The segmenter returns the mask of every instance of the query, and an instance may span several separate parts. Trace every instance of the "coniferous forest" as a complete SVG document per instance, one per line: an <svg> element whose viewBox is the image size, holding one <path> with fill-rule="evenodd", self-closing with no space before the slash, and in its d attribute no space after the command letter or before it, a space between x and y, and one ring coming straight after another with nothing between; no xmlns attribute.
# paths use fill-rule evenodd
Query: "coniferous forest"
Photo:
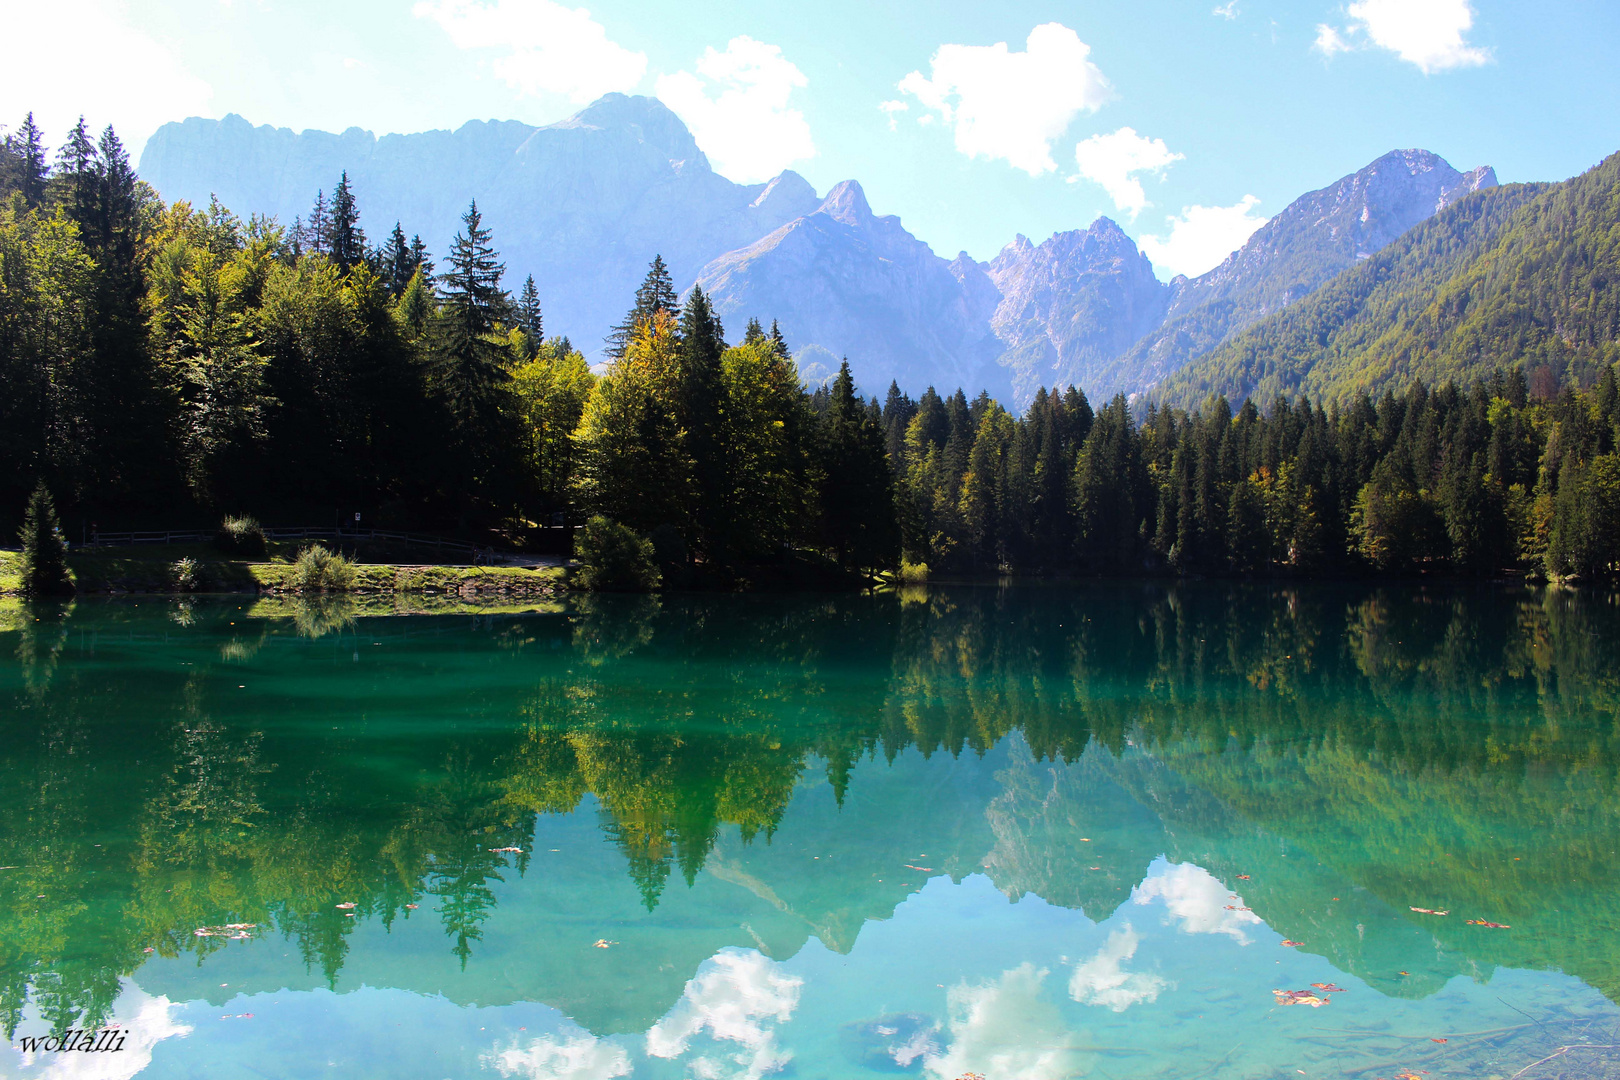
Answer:
<svg viewBox="0 0 1620 1080"><path fill-rule="evenodd" d="M1021 417L981 393L860 396L857 355L824 387L804 387L779 329L750 322L734 344L699 288L682 299L657 258L608 345L609 364L597 375L567 337L547 336L533 278L515 287L474 202L449 251L435 258L403 222L363 229L360 194L343 174L292 224L162 200L137 177L111 128L95 139L81 122L53 152L30 115L0 151L0 529L12 537L38 483L50 489L70 540L90 529L201 527L233 513L300 525L363 513L368 523L524 541L539 526L603 516L644 537L668 584L735 584L768 579L783 568L817 566L861 574L924 563L932 574L1496 574L1526 571L1601 577L1620 569L1620 394L1612 365L1588 385L1532 394L1518 369L1323 407L1306 399L1232 403L1214 397L1192 412L1119 398L1094 405L1076 388L1040 392Z"/></svg>

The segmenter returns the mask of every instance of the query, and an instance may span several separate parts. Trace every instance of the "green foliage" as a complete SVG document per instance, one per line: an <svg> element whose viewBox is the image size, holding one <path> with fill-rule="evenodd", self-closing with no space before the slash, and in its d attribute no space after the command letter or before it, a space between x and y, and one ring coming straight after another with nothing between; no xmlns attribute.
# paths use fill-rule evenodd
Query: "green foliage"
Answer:
<svg viewBox="0 0 1620 1080"><path fill-rule="evenodd" d="M301 591L326 592L346 592L354 586L356 575L355 565L340 553L334 553L323 545L315 544L302 549L285 580L286 584Z"/></svg>
<svg viewBox="0 0 1620 1080"><path fill-rule="evenodd" d="M75 589L66 564L67 545L62 535L53 500L43 481L35 489L27 504L20 540L22 552L21 583L24 594L38 597L71 594Z"/></svg>
<svg viewBox="0 0 1620 1080"><path fill-rule="evenodd" d="M190 556L184 556L172 563L170 569L171 583L174 589L180 592L191 592L201 587L200 567L196 559Z"/></svg>
<svg viewBox="0 0 1620 1080"><path fill-rule="evenodd" d="M222 553L250 558L261 559L267 556L267 542L263 528L255 518L245 515L236 516L226 515L215 533L213 546Z"/></svg>
<svg viewBox="0 0 1620 1080"><path fill-rule="evenodd" d="M582 566L574 577L577 584L590 591L647 592L657 588L661 581L653 543L630 528L598 514L590 518L575 538L575 553Z"/></svg>

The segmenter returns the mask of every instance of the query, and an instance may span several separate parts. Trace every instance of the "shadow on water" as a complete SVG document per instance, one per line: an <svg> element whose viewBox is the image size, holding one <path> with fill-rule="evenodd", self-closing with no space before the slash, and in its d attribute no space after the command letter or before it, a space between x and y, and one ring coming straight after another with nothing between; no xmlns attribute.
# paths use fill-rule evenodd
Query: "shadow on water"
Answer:
<svg viewBox="0 0 1620 1080"><path fill-rule="evenodd" d="M708 874L768 899L782 920L748 930L768 953L790 952L810 936L847 953L866 919L887 917L915 883L894 879L897 852L929 852L929 871L987 874L998 889L1106 919L1161 857L1206 868L1275 928L1391 996L1425 997L1460 973L1486 979L1496 967L1563 969L1620 1002L1620 609L1613 596L1488 588L1384 589L1123 583L1110 585L923 588L863 597L585 597L550 612L375 616L340 598L309 604L197 599L0 607L0 1017L10 1035L30 998L57 1027L98 1025L127 977L152 957L213 956L237 933L283 936L320 984L339 986L355 934L421 913L437 919L460 971L476 970L485 933L500 921L502 888L534 874L544 835L588 819L611 859L576 865L558 885L589 901L628 879L646 914ZM526 989L586 1014L625 987L569 988L563 975L579 957L558 953L556 984ZM669 964L675 988L717 946L696 937ZM792 860L811 837L837 867L810 877ZM657 986L643 1011L656 1019L672 991ZM1512 935L1468 924L1469 918L1513 925ZM1434 919L1412 909L1445 906L1457 917Z"/></svg>

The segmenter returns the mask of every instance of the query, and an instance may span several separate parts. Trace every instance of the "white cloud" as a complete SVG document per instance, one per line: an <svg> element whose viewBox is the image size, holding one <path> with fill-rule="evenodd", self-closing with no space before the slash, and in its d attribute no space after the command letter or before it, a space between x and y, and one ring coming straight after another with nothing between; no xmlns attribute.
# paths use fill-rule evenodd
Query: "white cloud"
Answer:
<svg viewBox="0 0 1620 1080"><path fill-rule="evenodd" d="M992 46L942 45L933 56L929 77L915 70L898 83L899 90L910 95L954 128L956 149L965 154L1003 160L1033 176L1057 169L1050 148L1081 110L1096 110L1109 96L1109 83L1089 58L1090 49L1074 31L1056 22L1034 27L1027 39L1025 52L1010 52L1005 41Z"/></svg>
<svg viewBox="0 0 1620 1080"><path fill-rule="evenodd" d="M1353 47L1335 27L1324 23L1317 26L1317 36L1313 44L1315 50L1330 58L1337 54L1350 51Z"/></svg>
<svg viewBox="0 0 1620 1080"><path fill-rule="evenodd" d="M14 43L0 67L0 102L5 102L4 124L16 125L30 109L50 145L59 146L82 112L95 135L108 123L114 125L134 160L147 139L162 123L208 113L213 91L209 84L188 72L179 54L131 24L125 3L115 0L63 0L50 4L22 3L4 5L8 39ZM70 64L59 49L21 47L19 43L59 40L65 27L72 27Z"/></svg>
<svg viewBox="0 0 1620 1080"><path fill-rule="evenodd" d="M1162 140L1142 137L1132 128L1124 127L1113 133L1096 135L1077 144L1075 155L1080 177L1096 182L1106 190L1118 209L1129 212L1133 218L1148 204L1141 182L1132 174L1143 172L1159 173L1171 163L1183 159L1183 155L1171 152Z"/></svg>
<svg viewBox="0 0 1620 1080"><path fill-rule="evenodd" d="M1180 215L1167 218L1170 229L1168 237L1141 236L1138 247L1154 262L1156 269L1175 274L1198 275L1212 269L1244 244L1253 233L1267 222L1267 217L1251 213L1260 200L1251 195L1247 195L1231 207L1208 207L1196 205L1185 207Z"/></svg>
<svg viewBox="0 0 1620 1080"><path fill-rule="evenodd" d="M720 173L740 182L756 182L771 178L794 162L814 156L815 149L807 121L801 112L788 106L792 92L807 85L806 76L783 56L779 47L745 36L733 38L722 53L709 47L696 64L697 74L684 71L658 77L656 93L686 124Z"/></svg>
<svg viewBox="0 0 1620 1080"><path fill-rule="evenodd" d="M1217 934L1229 936L1241 944L1249 944L1246 928L1263 925L1262 920L1250 911L1240 910L1243 900L1232 896L1221 882L1204 869L1191 863L1173 864L1158 859L1145 880L1133 890L1132 899L1137 905L1146 905L1157 899L1163 901L1170 915L1179 920L1181 932L1193 934Z"/></svg>
<svg viewBox="0 0 1620 1080"><path fill-rule="evenodd" d="M977 1073L988 1077L1016 1077L1022 1080L1057 1080L1081 1074L1083 1064L1073 1042L1074 1036L1053 1004L1040 995L1047 971L1028 963L1007 971L995 982L973 986L960 982L946 993L951 1043L942 1054L928 1056L925 1063L927 1072L942 1079Z"/></svg>
<svg viewBox="0 0 1620 1080"><path fill-rule="evenodd" d="M156 1045L167 1038L190 1036L193 1027L175 1021L173 1014L179 1006L164 996L152 997L126 977L114 1005L108 1026L116 1026L125 1034L118 1052L98 1053L19 1053L15 1059L22 1068L44 1066L35 1076L42 1080L128 1080L150 1066ZM15 1035L18 1042L25 1036L49 1036L54 1026L38 1014L37 1006L30 1006L31 1016L26 1016ZM8 1055L12 1049L8 1046L0 1055Z"/></svg>
<svg viewBox="0 0 1620 1080"><path fill-rule="evenodd" d="M607 1080L630 1075L632 1068L629 1054L623 1047L587 1033L582 1033L565 1040L549 1035L530 1040L525 1047L516 1040L504 1047L499 1046L481 1056L481 1064L499 1071L503 1077L519 1076L529 1080Z"/></svg>
<svg viewBox="0 0 1620 1080"><path fill-rule="evenodd" d="M1239 16L1238 5L1239 0L1228 0L1228 2L1217 6L1213 9L1212 14L1231 20L1235 20Z"/></svg>
<svg viewBox="0 0 1620 1080"><path fill-rule="evenodd" d="M505 52L491 63L493 72L516 92L532 95L550 93L564 96L576 104L584 104L612 91L632 91L646 71L646 54L629 51L608 38L605 28L583 8L571 9L549 0L422 0L412 8L416 17L436 21L459 49L499 49Z"/></svg>
<svg viewBox="0 0 1620 1080"><path fill-rule="evenodd" d="M909 111L909 103L901 100L887 100L880 103L878 107L888 118L889 129L893 131L897 129L897 122L898 114Z"/></svg>
<svg viewBox="0 0 1620 1080"><path fill-rule="evenodd" d="M1355 43L1364 34L1369 45L1387 49L1428 74L1459 67L1478 66L1490 61L1490 51L1470 45L1466 38L1473 25L1474 15L1470 0L1355 0L1346 9L1351 21L1343 32L1327 24L1320 24L1313 47L1328 57L1357 47Z"/></svg>
<svg viewBox="0 0 1620 1080"><path fill-rule="evenodd" d="M1104 1006L1117 1013L1137 1004L1152 1002L1170 985L1160 976L1125 971L1124 964L1133 958L1139 943L1139 937L1128 923L1113 932L1095 956L1076 965L1069 986L1070 997L1078 1003Z"/></svg>
<svg viewBox="0 0 1620 1080"><path fill-rule="evenodd" d="M781 974L776 964L755 950L725 949L712 958L707 968L687 983L682 999L646 1035L648 1055L669 1060L686 1052L694 1037L706 1031L713 1040L741 1044L736 1053L721 1051L726 1061L700 1055L690 1063L692 1073L710 1080L755 1080L786 1065L792 1055L775 1047L774 1029L762 1021L787 1022L796 1008L803 979Z"/></svg>

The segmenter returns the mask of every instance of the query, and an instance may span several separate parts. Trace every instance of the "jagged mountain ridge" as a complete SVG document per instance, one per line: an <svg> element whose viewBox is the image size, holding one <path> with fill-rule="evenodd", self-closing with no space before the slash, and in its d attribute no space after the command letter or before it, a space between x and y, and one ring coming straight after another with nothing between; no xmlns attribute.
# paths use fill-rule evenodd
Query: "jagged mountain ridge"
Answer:
<svg viewBox="0 0 1620 1080"><path fill-rule="evenodd" d="M205 205L212 193L237 213L275 214L285 225L308 212L317 190L330 191L344 169L358 193L363 225L375 243L399 220L438 253L445 252L470 201L476 198L515 284L531 272L537 280L549 329L569 334L591 354L624 312L652 257L661 253L678 284L689 284L708 261L813 211L821 202L809 182L789 171L766 184L738 185L715 173L682 121L657 99L609 94L560 123L539 128L515 122L471 122L456 130L378 137L356 128L337 135L253 126L239 116L164 125L142 154L140 172L164 197Z"/></svg>
<svg viewBox="0 0 1620 1080"><path fill-rule="evenodd" d="M832 364L847 355L865 393L880 393L892 379L914 394L926 386L983 388L1019 407L1041 386L1079 385L1095 397L1143 392L1253 324L1298 301L1457 198L1496 183L1489 167L1461 174L1427 151L1398 151L1290 205L1217 268L1198 278L1162 283L1130 237L1107 217L1035 244L1021 235L988 263L940 257L892 216L873 213L858 182L845 181L823 197L791 170L764 185L737 185L715 173L683 122L656 99L609 94L563 122L539 128L515 122L471 122L456 130L376 137L359 129L333 134L252 126L239 116L166 125L147 144L140 171L167 198L205 202L211 193L237 212L272 214L289 223L346 168L360 196L363 223L378 241L396 219L444 252L469 200L476 197L515 282L534 273L550 331L566 333L594 359L655 254L662 254L680 290L701 281L734 335L748 317L779 321L796 353Z"/></svg>

